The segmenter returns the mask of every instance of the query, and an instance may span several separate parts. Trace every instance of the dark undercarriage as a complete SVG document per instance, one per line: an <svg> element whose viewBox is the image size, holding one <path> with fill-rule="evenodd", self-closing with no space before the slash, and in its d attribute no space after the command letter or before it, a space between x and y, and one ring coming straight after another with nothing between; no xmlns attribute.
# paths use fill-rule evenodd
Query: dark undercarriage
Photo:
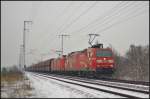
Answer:
<svg viewBox="0 0 150 99"><path fill-rule="evenodd" d="M91 71L89 70L85 71L87 70L81 71L39 71L37 72L48 73L56 74L65 75L75 76L86 77L93 77L100 78L107 77L111 77L112 73L113 75L114 69L112 68L96 68L96 71Z"/></svg>

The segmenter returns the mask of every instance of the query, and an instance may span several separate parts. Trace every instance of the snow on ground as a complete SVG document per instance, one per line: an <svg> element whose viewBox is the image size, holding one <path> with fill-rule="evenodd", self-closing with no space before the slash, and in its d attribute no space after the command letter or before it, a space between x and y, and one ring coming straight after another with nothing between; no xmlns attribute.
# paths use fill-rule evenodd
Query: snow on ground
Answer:
<svg viewBox="0 0 150 99"><path fill-rule="evenodd" d="M121 96L117 96L112 94L107 93L98 91L91 89L75 85L70 84L63 82L52 79L39 76L36 76L35 73L32 73L26 72L27 77L28 77L31 82L31 86L34 88L33 93L34 95L31 97L39 98L43 97L44 98L113 98L113 97L117 98L121 98Z"/></svg>
<svg viewBox="0 0 150 99"><path fill-rule="evenodd" d="M30 73L27 73L27 77L29 78L31 82L31 86L33 85L34 90L33 94L35 95L31 97L42 98L40 97L47 98L57 98L55 97L60 98L69 98L73 97L80 98L85 98L89 97L83 94L81 94L76 90L69 88L67 88L61 85L56 83L56 82L50 80L44 79L38 78L40 77L35 76Z"/></svg>
<svg viewBox="0 0 150 99"><path fill-rule="evenodd" d="M32 94L32 89L31 89L28 87L27 89L26 85L28 85L28 80L24 80L26 81L18 81L12 82L10 83L9 81L9 83L5 81L1 82L4 84L1 86L1 97L4 98L27 98L31 96Z"/></svg>
<svg viewBox="0 0 150 99"><path fill-rule="evenodd" d="M80 84L89 86L97 88L109 90L115 92L117 92L130 95L133 96L131 95L136 96L142 98L149 98L149 94L141 93L127 90L120 89L118 88L114 88L105 86L101 86L92 84L86 83L76 81L68 80L70 79L59 78L60 80L69 81L67 82L72 82ZM57 78L58 80L58 77L54 77L52 78Z"/></svg>

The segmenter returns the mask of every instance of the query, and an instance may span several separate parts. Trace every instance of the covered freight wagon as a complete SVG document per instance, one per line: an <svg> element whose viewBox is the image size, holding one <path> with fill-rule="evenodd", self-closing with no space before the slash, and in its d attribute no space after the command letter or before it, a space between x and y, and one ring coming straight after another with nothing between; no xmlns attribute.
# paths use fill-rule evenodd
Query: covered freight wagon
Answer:
<svg viewBox="0 0 150 99"><path fill-rule="evenodd" d="M56 58L51 60L51 71L56 72L60 71L59 72L66 70L65 69L65 62L66 56L64 54L62 57Z"/></svg>

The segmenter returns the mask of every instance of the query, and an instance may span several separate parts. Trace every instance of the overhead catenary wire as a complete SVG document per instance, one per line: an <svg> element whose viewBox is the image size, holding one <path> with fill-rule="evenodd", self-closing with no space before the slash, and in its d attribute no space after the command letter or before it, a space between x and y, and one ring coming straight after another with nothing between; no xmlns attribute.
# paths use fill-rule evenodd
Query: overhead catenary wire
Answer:
<svg viewBox="0 0 150 99"><path fill-rule="evenodd" d="M41 7L42 3L35 2L37 3L35 4L34 5L35 1L34 3L32 1L31 4L31 8L30 12L32 23L32 27L30 35L31 34L33 33L33 27L36 25L34 24L36 17L37 19L37 17L39 13L39 8ZM29 35L29 34L28 33L28 35Z"/></svg>
<svg viewBox="0 0 150 99"><path fill-rule="evenodd" d="M42 3L40 2L35 2L37 3L33 2L35 3L31 2L31 11L30 9L31 13L31 17L32 21L33 22L32 27L34 27L36 24L34 24L37 20L36 19L39 14L39 10L41 7ZM31 33L32 31L31 35L33 32L34 28L32 28L32 29ZM29 53L26 53L27 54L25 55L29 55ZM26 58L29 59L31 58ZM29 61L28 59L27 61ZM32 47L33 47L33 46L32 45ZM28 56L28 57L29 57L30 56ZM32 57L33 57L33 56L32 55ZM31 52L30 55L31 53L32 54Z"/></svg>
<svg viewBox="0 0 150 99"><path fill-rule="evenodd" d="M66 21L67 21L74 15L72 14L76 14L74 12L78 10L81 6L82 5L86 2L81 2L79 6L76 6L76 7L69 16L68 16ZM57 31L59 31L64 25L65 24L67 23L65 22L61 25L62 26L58 28ZM57 33L61 34L58 32L54 33L56 34L52 33L55 34L50 36L55 36ZM55 40L55 38L53 37L51 41ZM53 43L52 43L53 45L55 44ZM48 35L47 37L49 37Z"/></svg>
<svg viewBox="0 0 150 99"><path fill-rule="evenodd" d="M141 12L135 14L135 15L128 17L127 17L123 20L118 21L103 29L97 32L97 33L101 33L105 31L106 30L110 29L112 27L121 23L125 21L129 21L128 20L136 17L143 14L144 12L145 14L145 11L141 11Z"/></svg>
<svg viewBox="0 0 150 99"><path fill-rule="evenodd" d="M124 6L123 8L125 8ZM119 9L119 11L120 11L120 10Z"/></svg>
<svg viewBox="0 0 150 99"><path fill-rule="evenodd" d="M132 10L131 8L130 9L128 9L129 11L128 11L129 13L128 12L126 16L124 16L124 18L127 18L128 21L128 15L130 15L131 14L131 17L134 14L134 12L139 11L142 8L142 6L139 7L137 8ZM115 24L113 23L115 25L115 24L118 24L120 22L120 23L124 21L122 20L121 21L117 22ZM110 26L107 27L112 27L113 25L110 24ZM104 27L105 29L104 30L110 29L109 28L106 28ZM97 24L98 27L97 28L101 28L101 27L99 27ZM135 5L135 8L137 5ZM99 33L99 32L96 32L96 33ZM117 17L118 19L119 17ZM79 39L81 39L80 37ZM109 24L108 25L109 25ZM103 27L103 26L102 26Z"/></svg>
<svg viewBox="0 0 150 99"><path fill-rule="evenodd" d="M107 15L103 18L102 18L93 24L93 26L99 26L99 24L103 24L109 20L114 20L110 18L114 18L112 17L116 16L119 14L121 13L119 12L121 12L125 9L130 6L130 4L134 3L133 2L129 3L130 2L125 2L125 4L124 5L120 5L118 9L116 9L113 11L111 11L113 12ZM90 28L87 29L90 29L93 27L91 25ZM122 4L123 4L123 3L122 2ZM103 28L103 25L102 26Z"/></svg>
<svg viewBox="0 0 150 99"><path fill-rule="evenodd" d="M63 50L63 38L67 36L71 36L69 35L67 35L62 33L58 33L59 35L60 37L61 35L61 45L62 43L61 48L61 54L62 56L64 51ZM72 19L70 18L74 15L72 14L76 14L75 13L81 6L82 5L85 3L83 2L78 6L80 7L76 7L76 10L75 8L69 16L68 16L66 21L68 21L70 19ZM64 21L64 23L58 28L58 32L63 26L65 26L66 23L68 23Z"/></svg>
<svg viewBox="0 0 150 99"><path fill-rule="evenodd" d="M73 25L73 22L77 21L81 16L89 11L89 9L90 9L98 2L95 2L95 3L83 12L77 17L76 16L75 20L71 21L72 22L67 25L67 29L69 24L70 27L72 23ZM63 31L65 29L64 27ZM60 34L62 32L61 30Z"/></svg>
<svg viewBox="0 0 150 99"><path fill-rule="evenodd" d="M81 2L79 6L75 8L72 12L63 23L63 24L58 28L56 33L57 33L61 30L64 25L65 27L65 25L69 20L70 19L71 19L73 15L74 15L77 10L78 12L78 10L81 6L82 5L86 2Z"/></svg>
<svg viewBox="0 0 150 99"><path fill-rule="evenodd" d="M132 3L129 5L125 6L122 10L117 13L114 13L114 16L112 16L107 20L102 21L104 22L100 22L96 24L95 25L96 28L102 28L106 25L108 25L112 22L115 21L116 18L117 20L121 18L125 16L125 15L131 12L133 12L131 14L135 13L134 12L133 9L134 11L134 7L138 6L138 4L134 5ZM93 29L92 31L94 31ZM133 3L134 3L134 2L133 1ZM127 16L128 16L129 15L127 15ZM91 27L91 29L92 29L92 28ZM95 28L95 30L96 30L96 29ZM122 16L122 17L121 17L121 16Z"/></svg>
<svg viewBox="0 0 150 99"><path fill-rule="evenodd" d="M90 9L94 7L95 4L96 6L97 2L96 0L95 3L94 3L88 8L84 11L77 17L72 21L68 24L67 24L65 28L64 28L59 32L63 32L66 28L67 29L78 20L80 19L80 17L87 13Z"/></svg>
<svg viewBox="0 0 150 99"><path fill-rule="evenodd" d="M100 21L97 20L98 23L96 23L93 26L90 26L90 28L87 29L87 30L84 30L84 31L87 31L87 30L92 29L93 26L97 27L97 28L101 28L104 27L104 22L105 24L110 24L109 21L114 21L114 18L119 19L119 16L118 15L121 15L121 14L123 11L126 11L125 13L128 13L128 12L132 11L132 8L131 9L127 10L127 8L129 8L129 6L132 6L134 2L131 2L130 4L129 3L127 3L128 5L127 6L124 6L122 7L123 9L122 9L121 10L119 9L119 10L116 9L114 12L113 12L114 16L110 16L110 15L108 15L109 17L106 18L107 18L102 20L100 19ZM78 33L82 31L78 31ZM137 5L134 6L136 7ZM124 15L123 13L122 15ZM116 12L116 11L118 11ZM106 19L108 19L106 20ZM102 25L100 26L100 25ZM132 4L132 5L131 4ZM127 11L126 11L127 10ZM117 16L117 17L116 17ZM112 18L113 18L113 19ZM109 21L108 21L109 20ZM107 21L108 21L108 22ZM84 28L85 29L85 28ZM89 32L89 31L88 32Z"/></svg>
<svg viewBox="0 0 150 99"><path fill-rule="evenodd" d="M61 15L61 18L64 14L65 13L66 13L69 8L69 6L70 8L73 3L73 1L72 1L68 4L69 5L65 7L60 14L58 14L55 18L56 20L55 21L59 19L60 17ZM45 31L43 33L45 34L41 34L39 37L42 39L39 41L43 42L39 44L43 44L44 40L46 40L48 36L46 34L46 33L49 29L49 23L48 25ZM46 36L46 39L43 38L45 38ZM48 22L50 23L52 22Z"/></svg>
<svg viewBox="0 0 150 99"><path fill-rule="evenodd" d="M84 10L84 13L80 14L82 15L83 14L87 11L88 11L88 8L85 12ZM96 4L96 3L97 2L93 3ZM92 6L88 7L91 8L91 7ZM79 17L80 17L80 16L79 15ZM53 40L54 40L54 39L53 38ZM51 41L52 41L52 40L51 39ZM53 42L53 44L54 44L54 43Z"/></svg>
<svg viewBox="0 0 150 99"><path fill-rule="evenodd" d="M87 30L92 28L92 26L90 26L92 23L93 25L96 24L97 22L100 22L101 23L105 22L106 19L108 19L110 15L112 15L117 12L116 11L118 11L118 8L120 12L120 6L122 10L122 8L124 8L126 4L127 5L129 2L124 2L124 1L122 1L116 4L114 7L104 14L104 15L100 16L100 17L93 21L92 22L90 22L91 24L89 24L84 27L84 30L86 26L90 26ZM78 33L80 33L81 32L81 29L80 30L78 30ZM75 32L70 32L75 35L74 36L78 34L74 34ZM83 36L84 34L83 33L80 36ZM95 22L95 21L97 21ZM89 31L88 32L89 33ZM108 16L108 17L107 16ZM93 31L92 31L93 32ZM79 35L79 34L78 35Z"/></svg>
<svg viewBox="0 0 150 99"><path fill-rule="evenodd" d="M78 18L81 17L82 13L83 14L89 10L89 8L93 7L94 6L90 6L87 10L83 11L85 12L83 13L82 12ZM83 4L84 3L81 3L78 8ZM60 26L60 28L58 30L62 28ZM93 3L96 4L96 3L97 2ZM68 19L70 17L69 15ZM63 26L63 25L62 24L62 26ZM61 32L60 31L60 33L61 33ZM54 43L53 44L54 46Z"/></svg>
<svg viewBox="0 0 150 99"><path fill-rule="evenodd" d="M68 10L70 10L70 6L71 8L74 3L72 0L68 5L68 6L65 7L62 12L55 17L56 20L58 20L58 19L63 17ZM47 27L47 28L44 33L48 31L49 29L49 23ZM50 21L50 23L51 23L51 22Z"/></svg>
<svg viewBox="0 0 150 99"><path fill-rule="evenodd" d="M98 22L98 20L103 18L107 16L109 14L113 12L113 10L115 10L121 6L124 2L125 1L121 1L121 2L115 5L115 7L114 7L109 11L105 13L103 13L105 14L101 16L100 14L100 17L99 17L85 26L84 27L79 29L79 30L74 31L71 33L76 33L82 30L83 29L88 27L89 25L94 24L97 22Z"/></svg>
<svg viewBox="0 0 150 99"><path fill-rule="evenodd" d="M82 6L84 2L80 2L82 3L77 7L76 5L76 7L72 12L67 18L66 20L57 30L58 31L64 26L64 23L65 25L67 20L68 21L73 15L74 13L75 15L74 11L77 11L81 6L81 4ZM59 32L56 32L53 36L55 35L55 37L57 33L61 34ZM55 40L55 38L51 38L53 39L51 41ZM52 43L53 45L55 44L53 43Z"/></svg>
<svg viewBox="0 0 150 99"><path fill-rule="evenodd" d="M132 18L135 16L136 17L137 15L139 15L139 14L136 14L136 15L131 15L129 19L129 16L128 17L125 17L125 16L121 19L116 22L116 20L113 20L113 22L115 22L115 23L110 23L110 21L107 21L112 19L112 17L115 19L116 18L117 19L118 18L119 19L120 16L118 15L118 17L114 17L117 16L117 14L115 16L110 17L109 19L108 17L106 19L108 18L108 20L105 20L105 21L103 19L104 23L103 24L105 23L106 25L109 25L105 27L104 26L99 28L98 28L99 27L99 25L102 25L102 23L101 24L97 24L96 27L94 27L95 28L95 30L97 29L98 30L97 33L101 33L101 32L105 31L116 25L119 24L127 20L129 20L131 19L131 16L132 16ZM49 39L52 37L52 40L51 40L53 43L49 43L55 45L54 41L53 40L55 40L56 41L56 38L54 36L51 35L51 37ZM133 14L133 11L132 12L130 12L131 10L129 9L128 13L130 13ZM88 31L88 29L92 29L92 27L88 28L86 31ZM99 23L99 21L97 21L96 23L93 24ZM81 30L83 30L86 29L87 27ZM140 14L144 12L140 12ZM106 24L107 22L109 22L108 24ZM120 3L124 1L121 1ZM89 27L91 24L89 24ZM73 33L73 32L70 32L70 33ZM43 44L45 46L46 44ZM127 14L126 12L125 14ZM121 20L124 19L124 20ZM95 26L95 25L92 25ZM123 16L123 15L121 14ZM59 32L59 33L61 33ZM119 3L118 3L119 4ZM127 9L126 10L127 10ZM106 12L107 13L107 12ZM135 13L134 13L135 14ZM98 28L98 29L97 29ZM65 29L64 29L65 30ZM47 36L48 37L48 36Z"/></svg>
<svg viewBox="0 0 150 99"><path fill-rule="evenodd" d="M123 13L123 11L121 12L119 14L115 14L118 16L114 16L109 19L109 21L105 21L104 23L95 24L96 28L100 29L101 28L105 27L105 25L107 25L112 24L110 23L116 20L114 19L118 20L124 17L128 17L131 13L131 15L135 13L135 12L139 10L144 6L140 6L142 5L141 3L139 7L138 4L137 5L131 6L132 7L128 9L128 8L124 10L125 11L127 11ZM133 8L134 6L135 8L136 9ZM121 13L122 13L122 14L121 15ZM121 16L122 16L122 17L121 18ZM95 30L96 30L96 29L95 28ZM92 31L93 31L93 30L92 29Z"/></svg>

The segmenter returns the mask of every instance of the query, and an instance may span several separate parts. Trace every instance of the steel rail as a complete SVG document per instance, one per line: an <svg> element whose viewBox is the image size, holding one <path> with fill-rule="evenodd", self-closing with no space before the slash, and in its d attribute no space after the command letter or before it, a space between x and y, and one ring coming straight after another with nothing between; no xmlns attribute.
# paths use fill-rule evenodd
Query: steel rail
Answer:
<svg viewBox="0 0 150 99"><path fill-rule="evenodd" d="M64 82L72 84L81 86L92 89L105 92L108 93L109 93L121 96L129 98L140 98L140 97L126 94L112 91L100 88L93 87L91 86L81 84L73 82L71 82L60 79L48 76L47 74L47 76L42 74L37 73L37 75L35 74L33 74L37 76L38 75L44 77L53 79ZM80 81L79 81L77 82L82 82ZM84 81L84 83L85 83L85 82Z"/></svg>
<svg viewBox="0 0 150 99"><path fill-rule="evenodd" d="M98 85L107 86L107 87L118 88L120 89L133 91L142 93L149 94L149 91L140 90L136 89L133 89L121 86L117 86L113 85L103 84L99 82L94 82L81 79L69 78L67 77L66 79L77 81L87 83ZM63 78L65 78L64 76ZM52 76L52 75L51 74L51 76Z"/></svg>
<svg viewBox="0 0 150 99"><path fill-rule="evenodd" d="M136 87L140 87L138 86L134 86L136 85L134 82L135 85L132 84L132 85L134 87L127 87L127 85L125 87L125 85L123 87L123 84L131 84L132 83L124 83L120 82L122 83L118 82L118 84L114 82L109 81L104 82L106 81L101 80L103 81L96 81L95 79L91 79L76 77L69 76L55 75L49 75L52 76L56 76L61 77L72 80L81 81L87 83L95 84L100 85L111 87L116 88L124 89L125 90L136 91L137 92L149 94L149 90L143 90L139 88L134 88ZM42 73L48 75L50 74L44 73ZM114 83L116 84L114 86L113 82ZM131 85L128 85L128 86L132 86ZM103 83L105 82L105 84Z"/></svg>

